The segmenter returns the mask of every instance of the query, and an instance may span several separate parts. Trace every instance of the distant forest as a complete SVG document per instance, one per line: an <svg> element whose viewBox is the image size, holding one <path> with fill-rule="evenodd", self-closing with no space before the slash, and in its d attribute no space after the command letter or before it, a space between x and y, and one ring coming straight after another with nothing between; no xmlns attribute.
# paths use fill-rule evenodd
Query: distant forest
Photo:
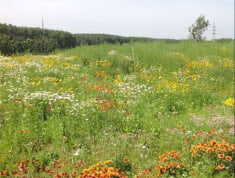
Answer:
<svg viewBox="0 0 235 178"><path fill-rule="evenodd" d="M118 36L114 35L100 34L73 34L68 32L55 30L51 30L39 28L19 27L13 25L1 24L0 22L0 53L4 55L9 55L28 52L34 54L47 54L54 51L56 49L61 49L74 48L75 46L86 45L94 45L104 43L116 44L118 43L120 44L134 42L146 42L156 40L151 38L127 37Z"/></svg>
<svg viewBox="0 0 235 178"><path fill-rule="evenodd" d="M52 52L56 49L63 49L74 48L75 46L86 45L95 45L104 43L115 44L119 44L135 42L149 42L158 40L162 40L168 43L176 43L182 40L168 39L161 39L138 37L126 37L114 35L102 34L74 34L67 32L63 31L44 29L40 28L22 27L18 27L13 25L1 24L0 22L0 54L5 55L10 55L23 53L42 54L47 54ZM230 41L233 39L219 39L215 41L224 42Z"/></svg>

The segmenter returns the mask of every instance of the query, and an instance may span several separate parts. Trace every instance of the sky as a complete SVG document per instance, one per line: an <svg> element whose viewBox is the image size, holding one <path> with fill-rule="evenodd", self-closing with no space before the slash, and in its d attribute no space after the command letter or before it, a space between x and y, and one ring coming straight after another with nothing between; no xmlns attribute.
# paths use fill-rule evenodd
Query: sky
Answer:
<svg viewBox="0 0 235 178"><path fill-rule="evenodd" d="M19 26L34 27L41 27L43 18L45 28L50 29L61 30L68 31L72 33L99 33L112 34L124 36L137 36L159 38L185 39L189 37L188 27L191 26L200 15L204 15L205 17L211 23L205 35L210 40L213 36L213 23L215 26L216 38L234 38L234 0L0 0L0 23L5 23Z"/></svg>

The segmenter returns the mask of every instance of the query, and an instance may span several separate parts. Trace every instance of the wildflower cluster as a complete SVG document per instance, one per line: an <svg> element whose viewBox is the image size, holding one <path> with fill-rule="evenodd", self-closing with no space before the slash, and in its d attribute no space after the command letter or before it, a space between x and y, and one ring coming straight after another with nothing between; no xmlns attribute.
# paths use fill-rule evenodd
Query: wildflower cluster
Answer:
<svg viewBox="0 0 235 178"><path fill-rule="evenodd" d="M157 83L157 90L169 89L175 91L180 91L184 93L184 92L188 92L189 90L190 85L186 83L180 82L176 82L165 80L166 81L161 81Z"/></svg>
<svg viewBox="0 0 235 178"><path fill-rule="evenodd" d="M181 158L181 154L173 150L174 151L168 152L167 152L159 156L159 160L158 163L155 168L158 170L158 177L159 177L164 174L171 175L176 175L178 170L183 168L186 165L182 162Z"/></svg>
<svg viewBox="0 0 235 178"><path fill-rule="evenodd" d="M234 65L234 64L233 60L232 60L228 58L223 58L225 59L220 59L219 62L219 66L222 67L228 68L229 67L233 67Z"/></svg>
<svg viewBox="0 0 235 178"><path fill-rule="evenodd" d="M204 59L203 60L197 61L188 61L186 65L186 67L191 68L200 68L204 69L210 67L212 64L208 61L210 60Z"/></svg>
<svg viewBox="0 0 235 178"><path fill-rule="evenodd" d="M106 84L104 85L96 85L88 88L89 90L94 91L103 91L112 92L112 89L107 86L109 85Z"/></svg>
<svg viewBox="0 0 235 178"><path fill-rule="evenodd" d="M220 135L218 139L218 135L218 134L215 129L210 130L212 131L205 132L197 130L194 134L192 131L187 131L187 133L185 128L184 128L180 129L185 133L186 139L185 138L186 147L181 148L186 152L189 151L191 161L192 160L193 160L192 164L194 166L198 164L203 165L210 164L214 165L214 169L211 169L212 173L215 173L222 170L229 170L229 172L231 172L233 167L233 158L235 145L233 144L228 143L224 136ZM182 128L183 125L180 123L178 123L178 127ZM207 161L207 163L204 163L205 158ZM222 141L218 141L219 138ZM215 136L217 139L214 139Z"/></svg>
<svg viewBox="0 0 235 178"><path fill-rule="evenodd" d="M98 98L95 100L98 104L98 108L103 112L108 112L106 111L115 107L115 102L111 100L107 99L100 99Z"/></svg>
<svg viewBox="0 0 235 178"><path fill-rule="evenodd" d="M113 64L109 61L107 60L97 60L99 61L94 61L96 62L92 65L104 67L109 67Z"/></svg>
<svg viewBox="0 0 235 178"><path fill-rule="evenodd" d="M234 98L229 98L225 100L224 103L226 105L230 107L234 107Z"/></svg>
<svg viewBox="0 0 235 178"><path fill-rule="evenodd" d="M54 178L71 177L77 177L80 171L78 170L83 167L84 161L82 160L75 162L72 165L71 162L65 157L61 157L60 159L53 162L50 165L42 166L41 160L35 159L31 161L29 159L21 161L16 164L18 169L10 171L7 170L7 169L0 172L0 175L10 176L11 175L13 176L30 177L33 175L37 175L38 174L43 175L47 177L53 176Z"/></svg>
<svg viewBox="0 0 235 178"><path fill-rule="evenodd" d="M195 144L191 147L190 151L193 157L196 157L204 155L208 155L212 158L211 159L217 160L216 162L215 169L224 169L226 164L228 166L229 166L231 161L232 161L232 156L234 153L234 151L235 145L227 143L225 139L221 142L213 139L208 142Z"/></svg>
<svg viewBox="0 0 235 178"><path fill-rule="evenodd" d="M154 82L152 81L157 81L162 79L164 75L164 71L165 72L163 67L161 66L157 67L153 67L153 66L148 70L144 69L140 69L142 70L138 73L137 74L138 77L142 79L142 78L145 79L146 82L149 83Z"/></svg>
<svg viewBox="0 0 235 178"><path fill-rule="evenodd" d="M139 173L135 175L135 178L149 177L151 177L152 174L150 169L145 169L144 171L140 171ZM153 177L153 176L152 175L152 177Z"/></svg>
<svg viewBox="0 0 235 178"><path fill-rule="evenodd" d="M95 77L100 78L108 79L110 77L104 73L106 72L104 71L96 71L94 75Z"/></svg>
<svg viewBox="0 0 235 178"><path fill-rule="evenodd" d="M200 74L193 74L191 77L193 81L197 81L201 76Z"/></svg>
<svg viewBox="0 0 235 178"><path fill-rule="evenodd" d="M122 82L121 76L120 75L116 75L115 78L114 83L116 83L117 84Z"/></svg>
<svg viewBox="0 0 235 178"><path fill-rule="evenodd" d="M120 178L127 178L127 176L125 175L117 169L113 167L109 166L109 165L114 162L112 160L108 160L103 162L98 162L97 164L90 166L82 170L81 174L80 172L80 177L83 178L97 177L102 178L102 177L105 178L119 177Z"/></svg>
<svg viewBox="0 0 235 178"><path fill-rule="evenodd" d="M24 176L28 173L29 169L29 161L31 160L27 159L25 160L23 160L19 162L16 164L18 169L12 170L11 172L6 169L7 170L2 170L0 173L0 175L8 176L12 175L13 176L19 176L26 177Z"/></svg>

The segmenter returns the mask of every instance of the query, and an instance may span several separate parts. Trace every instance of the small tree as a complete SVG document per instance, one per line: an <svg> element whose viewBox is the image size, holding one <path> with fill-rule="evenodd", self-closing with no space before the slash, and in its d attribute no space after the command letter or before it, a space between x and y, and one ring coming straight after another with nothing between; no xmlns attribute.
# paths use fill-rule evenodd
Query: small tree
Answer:
<svg viewBox="0 0 235 178"><path fill-rule="evenodd" d="M194 24L193 23L191 27L189 27L190 36L193 37L191 38L197 41L203 40L202 34L206 31L208 26L210 25L208 20L205 20L205 17L201 15L201 16L198 17Z"/></svg>

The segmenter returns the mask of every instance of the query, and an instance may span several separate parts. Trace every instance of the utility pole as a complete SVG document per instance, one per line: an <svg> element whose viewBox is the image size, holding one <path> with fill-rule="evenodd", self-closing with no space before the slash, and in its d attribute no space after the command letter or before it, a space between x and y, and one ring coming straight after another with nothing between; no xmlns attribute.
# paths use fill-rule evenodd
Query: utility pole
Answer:
<svg viewBox="0 0 235 178"><path fill-rule="evenodd" d="M44 29L44 22L42 17L42 29Z"/></svg>
<svg viewBox="0 0 235 178"><path fill-rule="evenodd" d="M215 41L216 29L215 23L213 23L212 30L213 37L213 41Z"/></svg>
<svg viewBox="0 0 235 178"><path fill-rule="evenodd" d="M44 39L44 21L42 17L42 39ZM40 51L43 52L43 48L44 44L43 45L43 40L41 40L40 47Z"/></svg>

